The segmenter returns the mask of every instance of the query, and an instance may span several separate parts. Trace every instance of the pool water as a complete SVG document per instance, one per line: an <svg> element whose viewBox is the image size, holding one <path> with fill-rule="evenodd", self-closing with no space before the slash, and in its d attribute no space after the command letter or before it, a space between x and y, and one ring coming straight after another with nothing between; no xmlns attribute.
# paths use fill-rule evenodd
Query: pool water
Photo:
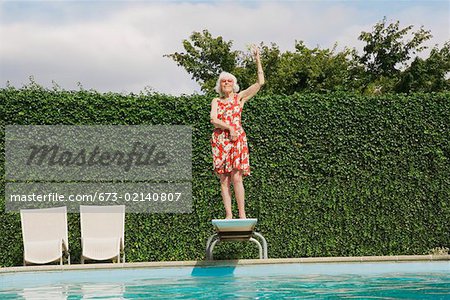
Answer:
<svg viewBox="0 0 450 300"><path fill-rule="evenodd" d="M450 262L422 262L420 263L364 263L245 265L218 267L193 267L98 270L17 273L11 274L0 274L0 299L149 299L160 298L183 299L275 299L298 298L324 299L337 298L351 298L366 299L370 298L409 299L450 299Z"/></svg>

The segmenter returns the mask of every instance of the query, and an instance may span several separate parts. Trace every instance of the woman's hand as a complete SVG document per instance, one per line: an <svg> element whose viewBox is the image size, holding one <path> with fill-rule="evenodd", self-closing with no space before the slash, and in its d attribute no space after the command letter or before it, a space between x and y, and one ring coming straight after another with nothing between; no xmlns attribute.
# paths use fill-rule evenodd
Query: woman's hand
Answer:
<svg viewBox="0 0 450 300"><path fill-rule="evenodd" d="M230 128L230 140L232 141L236 141L238 137L238 135L236 131L235 132L234 128Z"/></svg>
<svg viewBox="0 0 450 300"><path fill-rule="evenodd" d="M239 93L240 99L240 106L242 109L244 105L246 101L247 101L255 95L265 83L264 74L262 67L260 56L260 51L259 49L255 44L251 45L251 51L255 58L255 60L257 67L257 82L245 90L244 90Z"/></svg>
<svg viewBox="0 0 450 300"><path fill-rule="evenodd" d="M253 44L251 47L251 51L257 61L258 60L260 59L260 53L259 48L255 45Z"/></svg>

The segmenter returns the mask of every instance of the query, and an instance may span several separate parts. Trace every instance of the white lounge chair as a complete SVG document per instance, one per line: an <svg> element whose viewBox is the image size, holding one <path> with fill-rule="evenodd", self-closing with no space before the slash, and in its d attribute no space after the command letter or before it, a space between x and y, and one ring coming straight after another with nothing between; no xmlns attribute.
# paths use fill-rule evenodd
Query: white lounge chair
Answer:
<svg viewBox="0 0 450 300"><path fill-rule="evenodd" d="M24 250L23 262L25 266L27 263L36 264L43 264L59 261L62 266L65 257L70 265L70 259L67 226L67 211L66 207L59 207L55 208L35 209L24 209L20 210L21 219Z"/></svg>
<svg viewBox="0 0 450 300"><path fill-rule="evenodd" d="M124 243L125 205L111 206L86 206L80 205L81 243L82 250L81 261L82 265L86 259L91 260L117 260L120 264L121 260L120 257L121 251L123 254L121 263L125 262Z"/></svg>

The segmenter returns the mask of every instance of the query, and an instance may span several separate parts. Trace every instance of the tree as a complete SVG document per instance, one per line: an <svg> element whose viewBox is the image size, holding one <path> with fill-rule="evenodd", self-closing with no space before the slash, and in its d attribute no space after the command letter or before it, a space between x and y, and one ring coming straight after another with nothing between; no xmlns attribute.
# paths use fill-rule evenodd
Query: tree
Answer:
<svg viewBox="0 0 450 300"><path fill-rule="evenodd" d="M417 32L411 32L413 25L400 29L398 20L394 23L386 24L386 16L379 22L373 27L373 32L362 32L358 39L366 43L363 49L364 53L360 58L360 62L365 66L371 81L375 80L381 77L393 78L399 75L400 71L399 67L405 67L406 62L410 59L412 55L417 53L427 48L422 44L432 37L429 30L423 29L423 25ZM407 41L403 41L408 34L412 35L411 39Z"/></svg>
<svg viewBox="0 0 450 300"><path fill-rule="evenodd" d="M447 41L441 49L434 47L427 59L423 59L416 57L409 68L404 71L401 75L400 80L396 87L396 92L433 92L446 90L450 90L450 82L446 77L450 71L450 41Z"/></svg>
<svg viewBox="0 0 450 300"><path fill-rule="evenodd" d="M350 57L354 53L347 48L342 52L336 53L335 48L331 49L308 49L302 41L295 41L295 52L286 51L283 54L275 43L268 45L260 42L261 57L266 79L266 84L262 92L291 94L305 90L322 92L327 91L352 89L354 85L353 75L355 67ZM182 40L186 53L175 53L164 56L171 58L186 70L200 84L203 91L208 92L213 91L216 79L222 70L233 73L238 79L242 88L249 86L256 81L256 65L250 51L231 51L232 41L224 41L222 37L213 37L206 29L201 32L195 32L190 36L190 40Z"/></svg>
<svg viewBox="0 0 450 300"><path fill-rule="evenodd" d="M234 71L237 57L238 55L238 51L231 51L232 41L227 42L220 36L214 39L207 29L200 32L193 32L189 40L183 40L183 46L187 53L180 53L176 52L172 54L164 55L166 57L170 57L180 66L186 69L186 71L192 75L192 79L196 80L200 84L203 91L208 91L213 90L217 77L222 70L230 72Z"/></svg>
<svg viewBox="0 0 450 300"><path fill-rule="evenodd" d="M337 44L331 49L309 48L301 41L295 41L294 51L281 52L277 44L266 45L260 42L261 58L267 82L261 93L288 94L305 91L319 92L340 91L353 91L375 93L390 91L404 92L413 91L438 91L448 89L450 84L445 75L449 73L449 42L441 49L433 49L429 58L425 60L416 57L410 66L409 64L414 55L427 48L423 44L432 37L430 31L421 28L413 33L413 24L401 29L399 21L388 24L385 17L374 26L372 32L361 32L358 38L366 43L361 57L354 49L345 48L341 52L336 51ZM189 39L182 40L185 52L165 55L184 68L200 85L203 91L212 93L217 78L221 71L231 72L237 77L241 87L246 88L256 81L256 65L249 51L231 50L234 41L225 41L221 36L213 37L207 29L200 32L193 32Z"/></svg>
<svg viewBox="0 0 450 300"><path fill-rule="evenodd" d="M280 55L276 70L272 79L267 81L273 83L268 89L275 93L292 94L296 92L305 91L326 92L340 90L351 90L354 86L355 73L354 70L357 66L352 63L352 58L353 51L347 48L340 52L336 52L336 43L332 49L324 49L316 48L310 49L301 41L295 41L295 52L286 51Z"/></svg>

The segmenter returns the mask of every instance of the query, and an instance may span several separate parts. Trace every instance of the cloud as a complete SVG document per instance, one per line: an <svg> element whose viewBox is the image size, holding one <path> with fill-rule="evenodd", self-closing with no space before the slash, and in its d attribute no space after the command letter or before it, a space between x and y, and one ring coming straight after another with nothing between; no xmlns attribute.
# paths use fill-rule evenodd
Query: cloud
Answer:
<svg viewBox="0 0 450 300"><path fill-rule="evenodd" d="M310 47L320 46L324 48L332 47L336 41L341 46L363 48L357 37L362 30L370 31L372 26L386 14L390 18L401 20L402 25L417 24L417 30L423 22L425 27L432 30L434 37L432 43L442 44L448 36L448 10L433 11L432 7L417 4L401 5L394 12L382 7L378 12L349 2L264 2L260 3L218 2L168 2L100 2L51 2L35 3L29 8L16 4L0 5L0 37L2 41L0 48L0 82L2 86L8 79L15 87L27 83L29 75L34 75L37 82L45 86L51 86L52 79L65 89L77 89L77 82L81 82L84 88L92 88L100 91L137 92L148 86L157 91L172 94L190 93L200 90L198 86L183 69L170 59L162 55L184 50L181 42L193 32L208 29L214 36L221 35L226 40L233 40L235 49L244 50L248 43L275 42L283 50L293 50L294 40L302 40Z"/></svg>

